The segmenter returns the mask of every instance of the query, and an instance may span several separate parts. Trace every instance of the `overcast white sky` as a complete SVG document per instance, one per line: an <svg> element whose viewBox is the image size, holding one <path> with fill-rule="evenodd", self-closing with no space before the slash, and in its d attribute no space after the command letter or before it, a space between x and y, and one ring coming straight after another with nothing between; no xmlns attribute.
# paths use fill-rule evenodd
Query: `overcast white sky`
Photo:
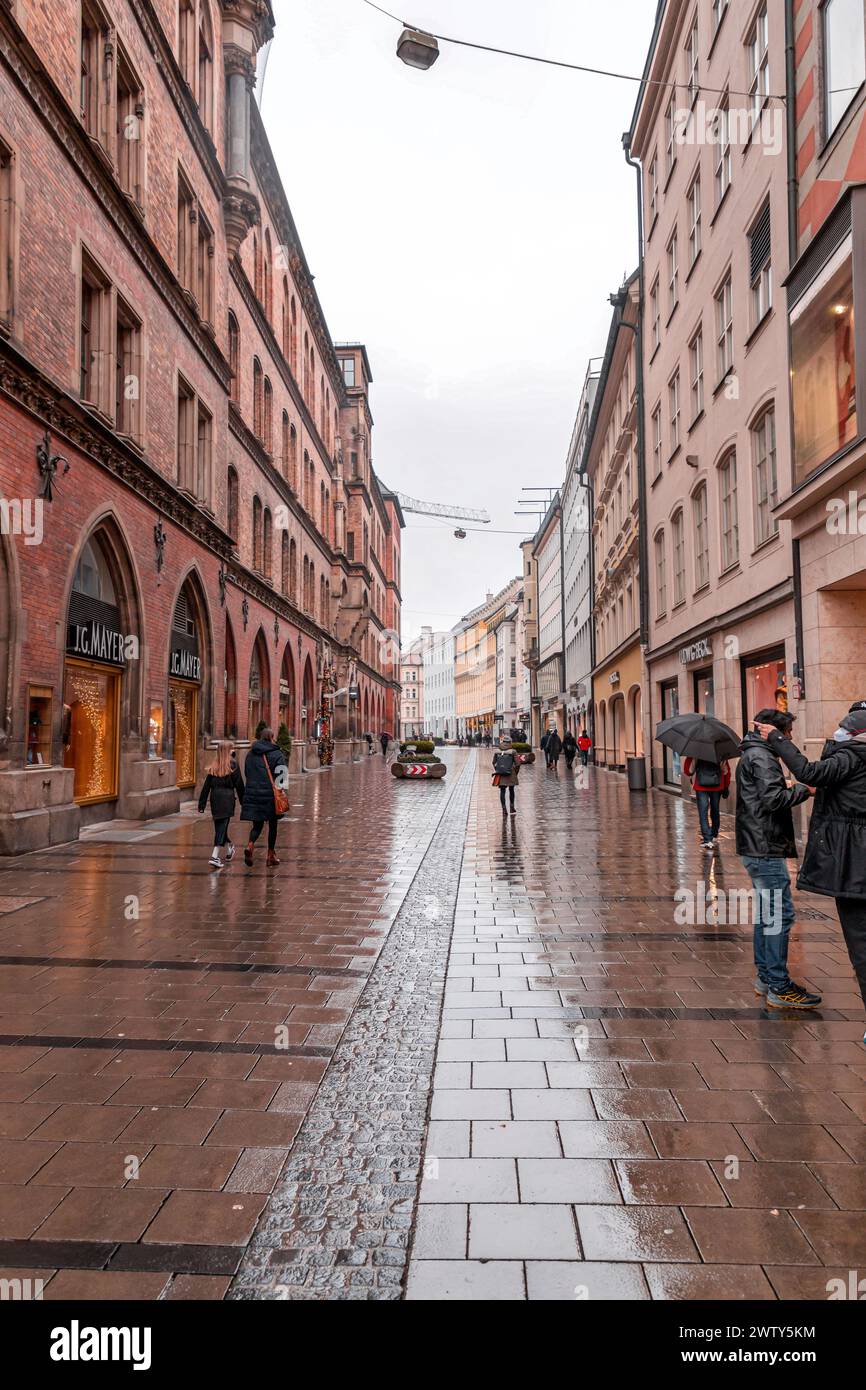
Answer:
<svg viewBox="0 0 866 1390"><path fill-rule="evenodd" d="M263 115L332 335L366 342L373 371L374 467L387 486L417 497L490 511L492 527L457 541L453 523L409 515L403 538L403 638L410 641L424 623L444 629L520 571L519 535L490 533L522 526L514 512L520 487L559 485L587 360L604 351L610 314L607 298L637 262L635 174L624 163L620 141L634 107L636 84L569 72L445 44L432 71L411 71L395 57L399 27L358 0L274 0L277 26L265 82ZM386 7L427 29L465 39L640 74L652 28L656 0L382 0Z"/></svg>

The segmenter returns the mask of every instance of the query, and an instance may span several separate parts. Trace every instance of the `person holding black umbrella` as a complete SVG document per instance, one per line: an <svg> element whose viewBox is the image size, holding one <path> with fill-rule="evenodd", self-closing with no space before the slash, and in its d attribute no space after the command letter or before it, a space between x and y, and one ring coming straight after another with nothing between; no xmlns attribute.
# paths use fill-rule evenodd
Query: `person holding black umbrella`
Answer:
<svg viewBox="0 0 866 1390"><path fill-rule="evenodd" d="M755 728L743 738L737 771L736 846L754 888L753 941L756 971L755 992L772 1008L810 1009L819 1006L822 997L793 982L787 970L788 941L795 914L786 859L798 857L791 809L813 795L810 786L797 783L789 788L779 763L782 749L787 749L794 720L791 714L765 708L754 717ZM766 730L771 733L772 743L764 736Z"/></svg>
<svg viewBox="0 0 866 1390"><path fill-rule="evenodd" d="M801 781L816 789L815 807L810 822L807 846L798 878L798 889L834 897L853 970L866 1006L866 701L857 701L831 738L826 742L819 762L809 762L794 744L767 721L757 726L770 748Z"/></svg>

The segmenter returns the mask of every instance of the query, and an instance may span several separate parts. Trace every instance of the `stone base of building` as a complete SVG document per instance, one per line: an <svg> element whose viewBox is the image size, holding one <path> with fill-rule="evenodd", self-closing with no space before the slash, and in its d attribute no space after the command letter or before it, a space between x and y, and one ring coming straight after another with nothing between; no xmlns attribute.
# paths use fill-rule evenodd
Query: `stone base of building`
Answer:
<svg viewBox="0 0 866 1390"><path fill-rule="evenodd" d="M124 790L116 804L115 816L123 819L144 820L157 818L179 812L181 801L195 796L195 788L187 788L182 791L176 784L176 762L169 759L138 759L127 763L125 771Z"/></svg>
<svg viewBox="0 0 866 1390"><path fill-rule="evenodd" d="M81 820L80 808L73 801L74 774L72 769L40 767L0 771L0 856L15 855L75 840L78 836Z"/></svg>

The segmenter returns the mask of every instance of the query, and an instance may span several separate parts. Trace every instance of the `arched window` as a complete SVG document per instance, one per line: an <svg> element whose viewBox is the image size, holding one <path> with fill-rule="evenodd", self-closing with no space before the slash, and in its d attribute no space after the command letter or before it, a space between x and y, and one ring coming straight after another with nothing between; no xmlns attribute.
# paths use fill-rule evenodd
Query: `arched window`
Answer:
<svg viewBox="0 0 866 1390"><path fill-rule="evenodd" d="M281 432L281 451L280 456L281 466L281 470L285 478L289 477L290 430L289 427L289 418L287 412L283 411L282 415Z"/></svg>
<svg viewBox="0 0 866 1390"><path fill-rule="evenodd" d="M325 580L323 576L320 579L319 605L320 617L320 622L322 626L327 626L327 621L325 599Z"/></svg>
<svg viewBox="0 0 866 1390"><path fill-rule="evenodd" d="M655 558L656 593L656 608L658 618L667 612L667 578L665 533L661 529L654 538ZM615 640L618 640L621 634L615 633Z"/></svg>
<svg viewBox="0 0 866 1390"><path fill-rule="evenodd" d="M230 465L227 472L227 529L229 534L236 543L238 539L239 513L239 487L237 471Z"/></svg>
<svg viewBox="0 0 866 1390"><path fill-rule="evenodd" d="M308 406L312 417L315 421L316 405L316 393L315 374L316 368L314 347L310 346L310 353L309 394Z"/></svg>
<svg viewBox="0 0 866 1390"><path fill-rule="evenodd" d="M708 501L706 484L702 483L694 493L692 499L694 534L695 572L695 589L699 590L709 584L709 563Z"/></svg>
<svg viewBox="0 0 866 1390"><path fill-rule="evenodd" d="M301 601L303 611L307 611L308 607L309 587L309 573L310 569L308 557L304 555L303 566L303 575Z"/></svg>
<svg viewBox="0 0 866 1390"><path fill-rule="evenodd" d="M326 488L325 497L325 518L323 528L326 537L330 542L332 539L332 517L330 491Z"/></svg>
<svg viewBox="0 0 866 1390"><path fill-rule="evenodd" d="M330 429L330 391L326 387L325 396L325 401L323 409L323 437L328 448L330 448L330 439L329 435Z"/></svg>
<svg viewBox="0 0 866 1390"><path fill-rule="evenodd" d="M736 451L732 449L721 462L718 469L721 534L722 568L723 572L737 564L739 560L739 540Z"/></svg>
<svg viewBox="0 0 866 1390"><path fill-rule="evenodd" d="M320 432L324 442L326 432L325 394L324 377L320 377L320 389L319 393L320 405Z"/></svg>
<svg viewBox="0 0 866 1390"><path fill-rule="evenodd" d="M309 571L309 585L307 599L307 612L314 617L315 611L316 579L314 566L311 561Z"/></svg>
<svg viewBox="0 0 866 1390"><path fill-rule="evenodd" d="M229 310L228 319L228 339L229 363L232 376L230 387L230 400L239 405L240 397L240 331L237 319L233 312Z"/></svg>
<svg viewBox="0 0 866 1390"><path fill-rule="evenodd" d="M263 436L263 373L261 363L257 357L253 363L253 431L257 438L261 440Z"/></svg>
<svg viewBox="0 0 866 1390"><path fill-rule="evenodd" d="M269 508L265 508L263 516L263 572L268 579L272 579L273 569L272 536L272 516Z"/></svg>
<svg viewBox="0 0 866 1390"><path fill-rule="evenodd" d="M253 569L261 572L262 564L262 505L260 499L256 496L253 500L252 525L253 533Z"/></svg>
<svg viewBox="0 0 866 1390"><path fill-rule="evenodd" d="M297 549L295 540L291 539L289 546L289 584L288 591L290 599L293 603L297 604Z"/></svg>
<svg viewBox="0 0 866 1390"><path fill-rule="evenodd" d="M289 590L290 578L289 561L290 563L289 546L289 540L287 532L283 531L281 537L281 581L280 585L283 595L288 596Z"/></svg>
<svg viewBox="0 0 866 1390"><path fill-rule="evenodd" d="M290 484L294 491L298 493L298 482L297 469L298 465L297 452L297 432L293 423L290 427L289 438L289 471L288 475Z"/></svg>
<svg viewBox="0 0 866 1390"><path fill-rule="evenodd" d="M273 282L273 265L272 246L270 230L266 228L264 242L263 293L262 303L269 322L272 320L273 306L272 286Z"/></svg>
<svg viewBox="0 0 866 1390"><path fill-rule="evenodd" d="M199 0L200 8L200 17L198 41L198 106L203 123L209 131L213 132L214 116L214 49L213 32L207 0Z"/></svg>
<svg viewBox="0 0 866 1390"><path fill-rule="evenodd" d="M273 454L273 392L269 378L265 376L263 387L263 402L262 441L266 450L269 454Z"/></svg>
<svg viewBox="0 0 866 1390"><path fill-rule="evenodd" d="M327 534L327 528L326 503L325 499L326 495L324 482L320 482L320 529L323 534Z"/></svg>
<svg viewBox="0 0 866 1390"><path fill-rule="evenodd" d="M323 621L325 627L330 631L330 616L331 612L330 605L330 583L326 579L325 586L325 615Z"/></svg>
<svg viewBox="0 0 866 1390"><path fill-rule="evenodd" d="M282 283L281 322L281 345L283 354L287 361L290 359L290 341L291 335L289 311L289 302L288 279L284 275Z"/></svg>
<svg viewBox="0 0 866 1390"><path fill-rule="evenodd" d="M684 519L683 511L680 507L672 518L671 526L672 530L673 565L673 602L675 606L685 602L686 594L686 569Z"/></svg>
<svg viewBox="0 0 866 1390"><path fill-rule="evenodd" d="M304 338L304 366L303 391L305 398L309 401L310 382L309 369L309 344L308 335L305 331Z"/></svg>
<svg viewBox="0 0 866 1390"><path fill-rule="evenodd" d="M311 466L308 452L305 449L303 459L303 505L308 512L311 512L310 487L310 474Z"/></svg>
<svg viewBox="0 0 866 1390"><path fill-rule="evenodd" d="M297 370L298 366L297 357L297 311L294 296L292 296L290 307L290 326L289 357L290 365L293 376L297 379Z"/></svg>
<svg viewBox="0 0 866 1390"><path fill-rule="evenodd" d="M778 502L778 488L775 421L775 407L771 406L759 418L751 430L753 460L755 471L756 541L759 545L778 534L779 523L773 512Z"/></svg>

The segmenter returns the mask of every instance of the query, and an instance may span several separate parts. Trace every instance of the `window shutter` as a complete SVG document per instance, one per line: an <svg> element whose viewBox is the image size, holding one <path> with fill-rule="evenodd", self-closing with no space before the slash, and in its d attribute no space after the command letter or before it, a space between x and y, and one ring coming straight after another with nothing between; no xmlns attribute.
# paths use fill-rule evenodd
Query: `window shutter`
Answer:
<svg viewBox="0 0 866 1390"><path fill-rule="evenodd" d="M770 259L771 253L771 219L769 201L761 213L750 234L750 278L752 282L756 280L761 271Z"/></svg>

